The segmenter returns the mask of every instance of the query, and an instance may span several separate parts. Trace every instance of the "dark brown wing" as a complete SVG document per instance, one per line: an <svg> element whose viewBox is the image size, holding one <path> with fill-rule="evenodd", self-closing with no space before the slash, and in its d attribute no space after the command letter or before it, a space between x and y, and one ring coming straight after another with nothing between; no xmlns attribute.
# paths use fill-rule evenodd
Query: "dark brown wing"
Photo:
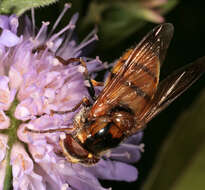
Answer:
<svg viewBox="0 0 205 190"><path fill-rule="evenodd" d="M164 58L171 39L173 35L173 26L167 23L158 26L145 36L141 42L135 48L128 51L121 57L114 67L111 74L110 81L106 85L104 89L99 96L97 100L91 109L90 113L90 117L97 117L105 114L113 107L119 105L123 105L128 107L134 111L136 115L140 115L145 106L152 98L157 88L159 77L160 65Z"/></svg>

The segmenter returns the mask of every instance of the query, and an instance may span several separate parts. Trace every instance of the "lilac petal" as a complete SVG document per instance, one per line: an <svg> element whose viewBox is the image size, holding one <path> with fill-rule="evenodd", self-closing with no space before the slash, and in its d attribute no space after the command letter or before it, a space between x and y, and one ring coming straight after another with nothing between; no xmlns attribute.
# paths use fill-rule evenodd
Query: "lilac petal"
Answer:
<svg viewBox="0 0 205 190"><path fill-rule="evenodd" d="M33 167L33 162L26 152L24 148L20 143L17 143L13 145L11 153L11 159L13 182L13 189L15 190L31 189L46 190L45 185L43 182L43 178L40 176L34 173L33 171L34 165Z"/></svg>
<svg viewBox="0 0 205 190"><path fill-rule="evenodd" d="M7 129L10 125L10 119L1 109L0 111L0 129Z"/></svg>
<svg viewBox="0 0 205 190"><path fill-rule="evenodd" d="M108 154L107 154L110 159L112 159L128 163L132 163L136 162L140 159L141 155L141 153L139 147L140 146L129 144L124 143L122 144L116 148L111 150Z"/></svg>
<svg viewBox="0 0 205 190"><path fill-rule="evenodd" d="M25 28L24 26L23 31L24 40L25 39L29 39L31 37L32 31L32 25L30 24L32 24L28 16L26 14L23 21L24 23Z"/></svg>
<svg viewBox="0 0 205 190"><path fill-rule="evenodd" d="M4 46L0 44L0 57L2 58L6 53L5 54L6 51L5 46ZM0 74L3 75L3 73ZM2 61L3 60L1 60L1 61Z"/></svg>
<svg viewBox="0 0 205 190"><path fill-rule="evenodd" d="M11 66L10 68L9 75L10 81L9 83L11 88L14 89L14 88L17 89L19 88L23 81L23 77L19 71L18 70L17 71L15 67Z"/></svg>
<svg viewBox="0 0 205 190"><path fill-rule="evenodd" d="M32 105L33 101L32 98L27 98L29 99L25 99L24 101L21 101L21 103L17 105L15 112L15 117L18 119L25 121L29 119L30 119L31 115L31 111L32 113L36 108L31 106L31 108L30 105Z"/></svg>
<svg viewBox="0 0 205 190"><path fill-rule="evenodd" d="M4 188L4 180L6 172L6 160L2 160L4 161L1 161L0 170L0 189L3 190Z"/></svg>
<svg viewBox="0 0 205 190"><path fill-rule="evenodd" d="M46 156L38 156L38 153L42 154L45 149L44 150L39 152L39 150L33 146L33 147L30 146L29 150L33 149L36 153L32 152L32 154L37 162L36 170L38 174L44 177L44 179L48 185L47 189L52 190L60 189L68 182L66 182L67 180L63 175L61 171L61 161L62 159L59 161L58 157L54 154L54 151L50 151L45 152ZM74 175L75 172L73 172L72 168L68 168L67 171L71 176Z"/></svg>
<svg viewBox="0 0 205 190"><path fill-rule="evenodd" d="M46 143L46 141L40 141L36 142L36 143L32 145L31 143L29 146L29 150L32 154L34 160L38 163L46 161L48 161L52 163L56 163L55 158L54 152L54 148L53 146Z"/></svg>
<svg viewBox="0 0 205 190"><path fill-rule="evenodd" d="M12 47L16 45L21 42L22 38L20 38L10 31L11 30L4 29L1 34L0 37L0 44L5 46L8 47Z"/></svg>
<svg viewBox="0 0 205 190"><path fill-rule="evenodd" d="M13 62L13 67L19 72L23 75L32 73L33 70L32 69L36 64L32 58L33 58L31 52L31 44L28 44L23 43L16 47L19 47L15 49L14 59ZM27 46L29 45L29 47Z"/></svg>
<svg viewBox="0 0 205 190"><path fill-rule="evenodd" d="M32 173L29 176L25 176L19 179L13 179L13 189L16 190L22 190L26 189L37 190L47 190L46 185L41 182L42 181L42 177L38 175L33 172L30 172Z"/></svg>
<svg viewBox="0 0 205 190"><path fill-rule="evenodd" d="M10 106L10 105L13 100L16 93L16 90L14 89L10 91L8 84L9 82L9 78L5 76L0 76L0 109L5 110L7 110Z"/></svg>
<svg viewBox="0 0 205 190"><path fill-rule="evenodd" d="M61 167L58 167L58 168L63 176L64 175L66 178L66 180L73 189L80 190L105 190L105 188L103 188L97 179L95 173L89 172L91 171L85 170L88 169L78 164L72 165L67 163L63 163Z"/></svg>
<svg viewBox="0 0 205 190"><path fill-rule="evenodd" d="M0 76L0 88L6 91L10 90L9 89L8 86L9 78L6 76Z"/></svg>
<svg viewBox="0 0 205 190"><path fill-rule="evenodd" d="M6 155L7 143L8 139L9 138L5 135L0 134L0 163L1 161L1 164L4 159ZM0 172L1 174L1 169Z"/></svg>
<svg viewBox="0 0 205 190"><path fill-rule="evenodd" d="M141 141L143 136L143 132L140 132L136 134L131 136L127 139L126 139L125 143L130 144L138 145Z"/></svg>
<svg viewBox="0 0 205 190"><path fill-rule="evenodd" d="M26 173L30 173L33 169L33 163L32 161L26 152L24 148L20 143L17 143L13 145L11 153L11 160L13 177L15 178L21 177Z"/></svg>
<svg viewBox="0 0 205 190"><path fill-rule="evenodd" d="M14 34L17 34L17 30L19 25L18 18L14 15L12 15L9 17L10 29Z"/></svg>
<svg viewBox="0 0 205 190"><path fill-rule="evenodd" d="M0 27L3 29L9 29L9 17L8 16L0 15Z"/></svg>
<svg viewBox="0 0 205 190"><path fill-rule="evenodd" d="M142 148L140 144L139 146L139 142L141 141L143 134L144 133L140 132L128 138L125 142L121 144L117 147L113 149L105 155L108 157L112 159L114 159L128 163L132 163L136 162L140 159L141 155L140 152L142 152Z"/></svg>
<svg viewBox="0 0 205 190"><path fill-rule="evenodd" d="M96 59L92 60L87 62L87 66L88 70L90 73L99 71L105 69L105 66L99 58L100 57L96 57Z"/></svg>
<svg viewBox="0 0 205 190"><path fill-rule="evenodd" d="M51 162L47 161L49 162L43 161L45 162L40 162L38 167L37 165L37 171L40 175L44 177L44 179L48 185L47 189L52 190L61 189L61 188L63 185L65 180L62 179L62 175L61 173L57 171L56 167L58 167L57 164L55 164Z"/></svg>
<svg viewBox="0 0 205 190"><path fill-rule="evenodd" d="M82 190L106 190L106 188L103 188L97 180L94 181L94 180L89 177L83 176L75 176L77 177L72 176L67 178L71 187L73 187L73 189Z"/></svg>
<svg viewBox="0 0 205 190"><path fill-rule="evenodd" d="M46 139L50 138L49 137L56 140L57 142L57 138L59 134L54 133L50 134L49 133L44 135L36 133L29 132L24 129L27 128L35 130L41 130L45 129L42 127L46 127L49 121L43 122L43 120L39 118L39 125L42 124L41 127L42 128L37 128L34 123L31 122L27 124L24 124L20 125L18 130L17 133L19 139L24 142L27 143L34 145L36 144L37 145L42 144L46 145Z"/></svg>
<svg viewBox="0 0 205 190"><path fill-rule="evenodd" d="M138 176L138 172L136 168L132 166L125 163L114 161L106 160L101 159L99 163L95 166L86 169L95 175L97 177L101 179L111 180L124 181L131 182L136 180Z"/></svg>

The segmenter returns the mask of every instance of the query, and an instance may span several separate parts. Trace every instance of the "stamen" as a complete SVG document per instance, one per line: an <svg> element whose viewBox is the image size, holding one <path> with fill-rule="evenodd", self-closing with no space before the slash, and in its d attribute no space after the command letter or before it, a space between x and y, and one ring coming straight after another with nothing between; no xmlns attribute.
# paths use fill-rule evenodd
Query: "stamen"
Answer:
<svg viewBox="0 0 205 190"><path fill-rule="evenodd" d="M55 66L60 65L61 64L59 60L57 58L53 58L53 60L52 64Z"/></svg>
<svg viewBox="0 0 205 190"><path fill-rule="evenodd" d="M73 29L75 26L75 22L76 22L78 18L78 14L77 13L74 15L73 16L71 19L70 23L65 27L57 33L52 36L51 37L49 40L49 41L53 41L66 31L70 29Z"/></svg>
<svg viewBox="0 0 205 190"><path fill-rule="evenodd" d="M138 145L137 146L141 152L144 152L144 147L145 147L144 143L142 143Z"/></svg>
<svg viewBox="0 0 205 190"><path fill-rule="evenodd" d="M89 44L93 42L94 41L98 40L98 38L96 34L92 37L92 38L83 43L81 43L77 46L79 47L76 47L73 53L75 56L75 52L76 53L80 50L87 46Z"/></svg>
<svg viewBox="0 0 205 190"><path fill-rule="evenodd" d="M61 160L58 162L58 166L63 169L64 169L66 164L65 160Z"/></svg>
<svg viewBox="0 0 205 190"><path fill-rule="evenodd" d="M65 32L67 32L65 36L64 35L64 40L57 50L56 49L56 54L60 55L61 53L62 55L64 51L65 53L67 46L68 48L68 44L71 44L71 38L75 27L71 27L68 31ZM76 25L74 24L78 21L76 20L79 18L74 15L71 19L70 23L72 23L72 25Z"/></svg>
<svg viewBox="0 0 205 190"><path fill-rule="evenodd" d="M130 156L129 152L119 153L112 153L112 151L109 155L109 156L118 157L124 157L128 159L130 159L131 156Z"/></svg>
<svg viewBox="0 0 205 190"><path fill-rule="evenodd" d="M58 25L60 21L65 14L67 10L71 7L71 4L70 3L66 3L64 6L64 9L63 10L57 19L52 28L48 35L48 39L49 38Z"/></svg>
<svg viewBox="0 0 205 190"><path fill-rule="evenodd" d="M83 40L80 44L81 44L87 41L88 40L97 33L97 29L98 30L96 26Z"/></svg>
<svg viewBox="0 0 205 190"><path fill-rule="evenodd" d="M89 80L84 80L84 85L87 87L91 87Z"/></svg>
<svg viewBox="0 0 205 190"><path fill-rule="evenodd" d="M85 73L85 67L81 65L78 66L78 71L81 73Z"/></svg>
<svg viewBox="0 0 205 190"><path fill-rule="evenodd" d="M66 134L64 133L62 134L60 134L60 139L62 140L66 139Z"/></svg>
<svg viewBox="0 0 205 190"><path fill-rule="evenodd" d="M41 59L45 58L51 44L53 44L53 42L49 42L48 40L47 44L50 46L46 46L46 48L43 52L41 56Z"/></svg>
<svg viewBox="0 0 205 190"><path fill-rule="evenodd" d="M32 25L32 34L34 38L35 35L35 15L34 8L31 9Z"/></svg>
<svg viewBox="0 0 205 190"><path fill-rule="evenodd" d="M36 41L45 29L50 23L48 22L42 22L42 25L37 35L34 40L35 41Z"/></svg>
<svg viewBox="0 0 205 190"><path fill-rule="evenodd" d="M15 17L13 17L10 22L11 23L11 27L14 28L15 28L15 32L17 32L18 24L19 23L17 18Z"/></svg>
<svg viewBox="0 0 205 190"><path fill-rule="evenodd" d="M46 47L50 49L53 48L54 44L52 41L51 41L49 41L45 44L48 46Z"/></svg>
<svg viewBox="0 0 205 190"><path fill-rule="evenodd" d="M10 47L6 53L5 52L3 58L1 58L1 62L3 63L4 62L6 58L8 58L9 53L10 55ZM7 62L6 64L8 64Z"/></svg>
<svg viewBox="0 0 205 190"><path fill-rule="evenodd" d="M65 39L61 45L56 51L56 54L61 55L64 51L65 53L67 46L68 48L68 44L71 40L71 39L73 32L74 28L72 28L68 31L67 32L67 33L64 39Z"/></svg>
<svg viewBox="0 0 205 190"><path fill-rule="evenodd" d="M67 184L63 184L61 188L61 190L68 190L66 189L70 186Z"/></svg>

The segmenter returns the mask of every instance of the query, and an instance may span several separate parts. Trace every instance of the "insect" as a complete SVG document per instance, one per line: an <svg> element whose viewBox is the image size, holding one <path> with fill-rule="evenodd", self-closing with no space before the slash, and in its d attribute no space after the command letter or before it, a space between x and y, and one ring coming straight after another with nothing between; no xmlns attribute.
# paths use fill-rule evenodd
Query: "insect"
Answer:
<svg viewBox="0 0 205 190"><path fill-rule="evenodd" d="M102 155L108 150L117 146L126 138L144 129L147 123L160 112L164 109L187 89L205 72L205 57L200 58L193 63L187 65L171 74L160 83L159 80L160 67L163 62L172 37L174 28L172 24L166 23L158 26L148 33L136 47L127 51L116 63L109 75L104 88L92 106L85 97L77 106L69 111L74 111L83 104L85 105L73 119L74 130L70 133L66 133L65 138L60 140L60 145L62 148L63 153L67 160L73 163L79 163L87 165L91 165L97 163ZM48 130L46 131L38 131L41 133L57 131L58 130ZM58 131L62 131L65 129L59 129ZM29 131L34 132L28 129Z"/></svg>

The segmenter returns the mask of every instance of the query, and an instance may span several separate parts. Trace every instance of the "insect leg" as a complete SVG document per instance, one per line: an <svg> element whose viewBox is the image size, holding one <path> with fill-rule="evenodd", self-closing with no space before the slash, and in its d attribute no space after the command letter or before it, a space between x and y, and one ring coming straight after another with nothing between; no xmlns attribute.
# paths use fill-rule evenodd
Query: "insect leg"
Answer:
<svg viewBox="0 0 205 190"><path fill-rule="evenodd" d="M85 69L84 72L84 76L86 81L88 81L87 88L90 95L93 100L96 100L94 86L104 86L104 83L95 81L96 80L92 79L91 78L89 75L86 63L85 62L82 58L69 58L68 60L64 60L62 57L58 56L55 57L64 65L67 65L74 62L80 62L80 63L84 68Z"/></svg>
<svg viewBox="0 0 205 190"><path fill-rule="evenodd" d="M86 106L90 106L90 103L88 98L86 97L83 98L83 99L70 110L63 111L59 111L51 110L51 115L55 113L60 114L66 114L67 113L74 112L82 105Z"/></svg>
<svg viewBox="0 0 205 190"><path fill-rule="evenodd" d="M72 131L75 129L73 128L60 128L56 129L40 130L36 130L30 129L26 127L24 130L25 132L29 131L27 132L38 133L48 133L61 132ZM51 110L51 115L53 115L55 113L61 114L65 114L70 112L74 112L82 105L86 106L90 105L90 103L88 99L89 98L84 97L77 105L70 110L64 111L57 111ZM67 125L71 125L73 124L69 124Z"/></svg>
<svg viewBox="0 0 205 190"><path fill-rule="evenodd" d="M100 82L93 79L91 79L91 84L92 82L93 86L97 87L95 86L104 86L104 82Z"/></svg>
<svg viewBox="0 0 205 190"><path fill-rule="evenodd" d="M56 57L63 65L67 65L74 62L80 62L81 64L85 69L85 75L89 76L88 72L88 70L86 64L82 59L83 58L70 58L67 60L65 60L59 56L56 56ZM92 79L89 77L90 78L90 82L91 82L93 86L104 86L104 83L103 82L99 82L93 79Z"/></svg>
<svg viewBox="0 0 205 190"><path fill-rule="evenodd" d="M24 132L39 133L39 134L44 133L52 133L59 132L72 131L75 129L73 128L61 128L55 129L41 130L36 130L30 129L26 127L24 130ZM70 124L68 125L73 125L71 124Z"/></svg>
<svg viewBox="0 0 205 190"><path fill-rule="evenodd" d="M25 132L40 133L38 134L43 133L50 133L59 132L74 131L76 127L75 126L74 124L74 128L60 128L56 129L40 130L36 130L30 129L26 127L24 130ZM90 103L87 97L84 97L77 105L70 110L64 111L57 111L51 110L51 115L53 115L55 113L60 114L64 114L72 112L74 112L82 105L86 106L90 106ZM68 125L73 125L72 123L70 124L67 125L70 126Z"/></svg>
<svg viewBox="0 0 205 190"><path fill-rule="evenodd" d="M71 64L69 63L80 62L80 58L70 58L66 60L59 56L54 56L64 65L68 65Z"/></svg>
<svg viewBox="0 0 205 190"><path fill-rule="evenodd" d="M86 97L84 97L79 103L74 106L71 110L61 111L49 110L52 112L50 113L51 117L54 113L60 114L64 114L72 112L74 112L82 105L84 105L86 108L86 106L90 106L90 103L88 98ZM38 118L42 116L46 114L41 114L43 115L37 115L37 119Z"/></svg>

